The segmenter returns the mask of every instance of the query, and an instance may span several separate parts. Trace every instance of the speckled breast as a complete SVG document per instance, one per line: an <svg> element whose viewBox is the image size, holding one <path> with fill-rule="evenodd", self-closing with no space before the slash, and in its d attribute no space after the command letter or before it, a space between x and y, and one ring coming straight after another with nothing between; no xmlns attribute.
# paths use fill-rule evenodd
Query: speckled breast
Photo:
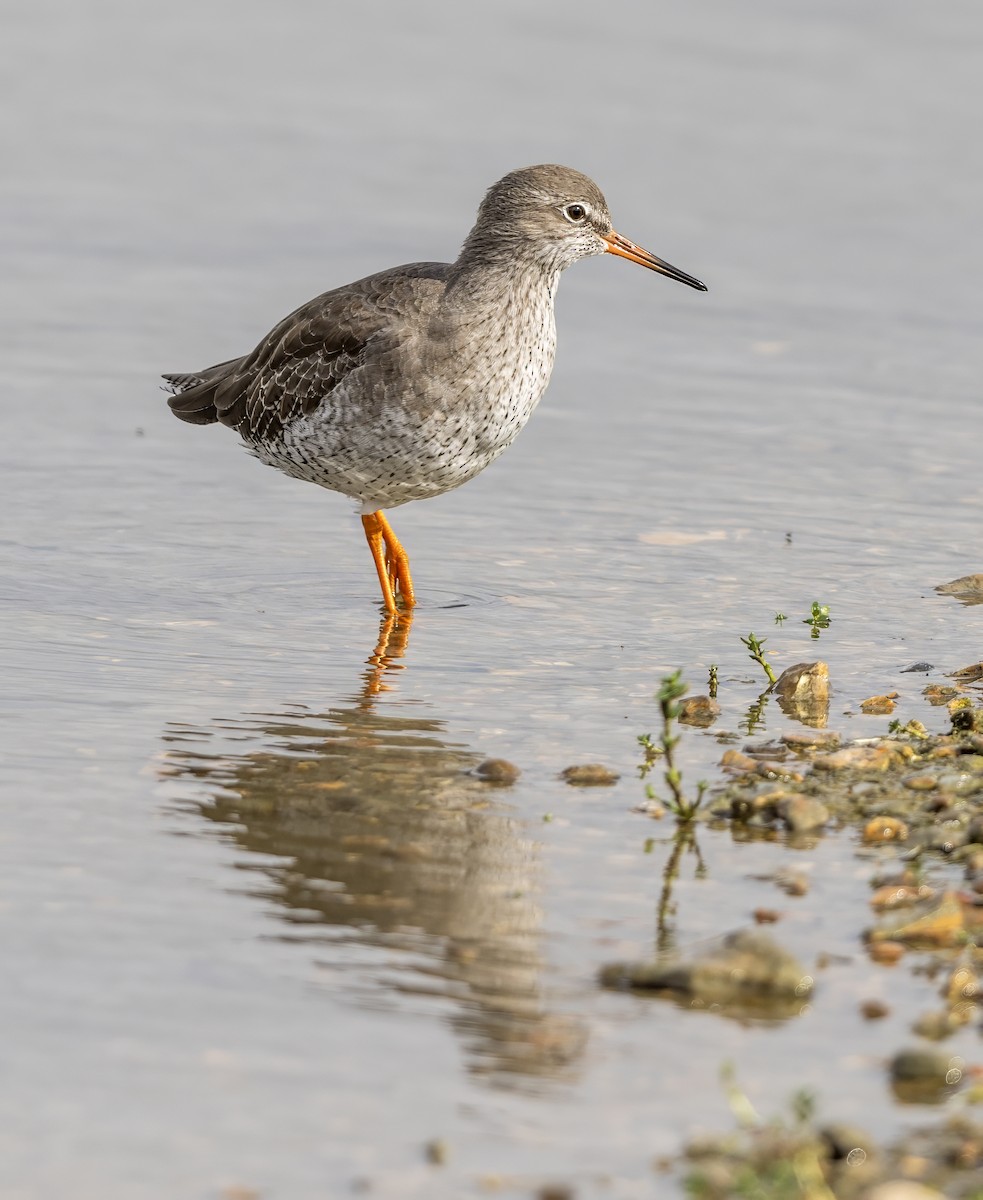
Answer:
<svg viewBox="0 0 983 1200"><path fill-rule="evenodd" d="M496 319L428 346L402 347L389 359L375 359L350 375L314 412L289 423L275 440L248 445L258 458L283 472L355 498L365 513L439 495L470 480L503 452L525 425L548 384L556 349L551 290L539 303L522 308L521 319L506 306L495 314Z"/></svg>

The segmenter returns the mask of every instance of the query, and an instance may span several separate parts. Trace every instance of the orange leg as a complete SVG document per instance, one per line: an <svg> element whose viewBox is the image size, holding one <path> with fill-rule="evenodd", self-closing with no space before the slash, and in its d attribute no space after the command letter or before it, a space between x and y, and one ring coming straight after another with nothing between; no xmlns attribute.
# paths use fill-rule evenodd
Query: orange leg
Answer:
<svg viewBox="0 0 983 1200"><path fill-rule="evenodd" d="M398 592L405 607L411 608L415 606L415 595L410 572L408 556L382 512L377 512L376 515L380 523L386 547L386 562L393 589Z"/></svg>
<svg viewBox="0 0 983 1200"><path fill-rule="evenodd" d="M411 608L416 604L409 568L408 557L383 514L379 511L362 516L363 529L375 564L386 608L391 613L397 613L396 595L397 591L404 605Z"/></svg>

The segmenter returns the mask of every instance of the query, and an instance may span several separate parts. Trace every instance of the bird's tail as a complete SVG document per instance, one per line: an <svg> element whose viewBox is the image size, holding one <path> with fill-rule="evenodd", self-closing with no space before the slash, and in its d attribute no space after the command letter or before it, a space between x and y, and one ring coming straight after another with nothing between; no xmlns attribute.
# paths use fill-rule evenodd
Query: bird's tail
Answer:
<svg viewBox="0 0 983 1200"><path fill-rule="evenodd" d="M219 418L215 402L215 394L218 386L227 380L244 359L238 358L192 373L175 373L163 375L167 391L174 393L168 400L169 406L177 417L189 423L201 424L216 423Z"/></svg>

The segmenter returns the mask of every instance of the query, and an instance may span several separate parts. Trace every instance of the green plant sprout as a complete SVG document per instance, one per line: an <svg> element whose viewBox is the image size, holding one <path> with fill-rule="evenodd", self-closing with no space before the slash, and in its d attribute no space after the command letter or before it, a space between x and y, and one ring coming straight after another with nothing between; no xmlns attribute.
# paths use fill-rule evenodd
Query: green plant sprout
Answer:
<svg viewBox="0 0 983 1200"><path fill-rule="evenodd" d="M664 762L664 780L671 794L666 803L678 822L687 823L693 820L703 801L704 795L709 785L706 781L698 781L696 799L689 799L683 790L681 772L675 762L674 751L681 737L672 731L681 710L679 700L686 694L686 685L681 678L681 671L677 670L664 678L655 698L659 702L663 723L663 730L658 743ZM650 799L655 799L654 790L650 786L647 790Z"/></svg>
<svg viewBox="0 0 983 1200"><path fill-rule="evenodd" d="M766 639L759 639L752 631L747 637L740 639L749 651L749 657L763 668L769 681L769 685L773 686L778 681L774 671L764 656L764 646Z"/></svg>
<svg viewBox="0 0 983 1200"><path fill-rule="evenodd" d="M823 1171L827 1153L822 1138L815 1128L816 1101L812 1093L803 1088L788 1099L788 1115L764 1121L736 1081L732 1067L725 1065L721 1072L724 1089L740 1133L728 1143L723 1164L728 1176L725 1191L716 1177L702 1165L696 1165L683 1182L688 1196L721 1199L724 1195L745 1200L836 1200Z"/></svg>
<svg viewBox="0 0 983 1200"><path fill-rule="evenodd" d="M709 668L708 689L709 695L711 699L716 699L718 688L718 669L715 664L711 664Z"/></svg>
<svg viewBox="0 0 983 1200"><path fill-rule="evenodd" d="M643 752L643 760L638 769L640 779L645 779L664 752L661 746L653 740L651 734L637 735L637 741Z"/></svg>
<svg viewBox="0 0 983 1200"><path fill-rule="evenodd" d="M748 708L743 719L740 723L739 727L742 732L748 736L753 736L764 723L764 713L769 701L769 696L767 691L756 699Z"/></svg>
<svg viewBox="0 0 983 1200"><path fill-rule="evenodd" d="M780 611L777 611L774 618L775 624L780 625L788 619L786 614Z"/></svg>
<svg viewBox="0 0 983 1200"><path fill-rule="evenodd" d="M811 639L819 639L820 631L828 628L830 624L829 605L821 605L818 601L813 601L809 615L803 622L811 627Z"/></svg>

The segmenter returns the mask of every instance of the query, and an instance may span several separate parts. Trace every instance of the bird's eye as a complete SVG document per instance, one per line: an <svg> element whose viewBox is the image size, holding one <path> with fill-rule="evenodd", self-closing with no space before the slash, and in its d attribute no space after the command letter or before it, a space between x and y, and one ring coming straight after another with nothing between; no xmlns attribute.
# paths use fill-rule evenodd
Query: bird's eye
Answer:
<svg viewBox="0 0 983 1200"><path fill-rule="evenodd" d="M563 210L563 215L572 223L579 223L583 222L587 215L587 210L584 205L577 203L573 203L566 206Z"/></svg>

